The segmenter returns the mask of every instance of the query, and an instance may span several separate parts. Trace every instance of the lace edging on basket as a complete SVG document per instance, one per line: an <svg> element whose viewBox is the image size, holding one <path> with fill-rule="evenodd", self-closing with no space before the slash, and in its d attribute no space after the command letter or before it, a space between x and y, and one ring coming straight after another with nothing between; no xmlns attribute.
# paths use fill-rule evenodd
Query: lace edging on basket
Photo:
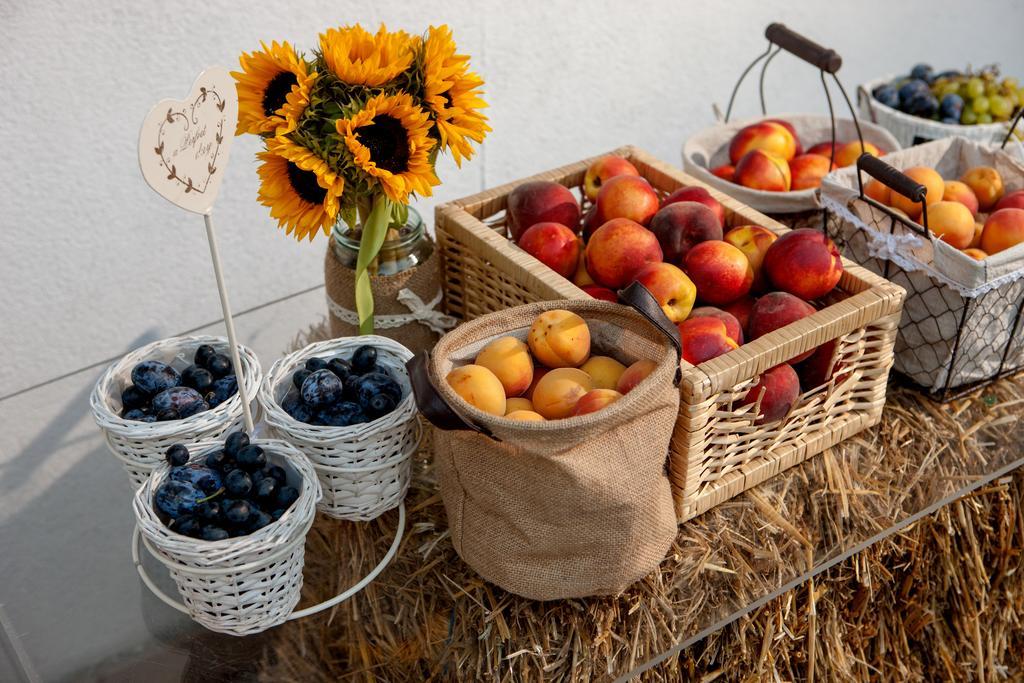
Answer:
<svg viewBox="0 0 1024 683"><path fill-rule="evenodd" d="M407 288L403 288L398 292L397 300L410 310L410 314L374 315L374 325L379 329L391 329L418 322L425 325L438 334L443 334L458 322L454 318L436 310L442 299L442 290L438 291L429 303L424 303L419 296ZM345 323L358 326L359 322L357 313L345 308L332 299L329 294L325 296L330 312Z"/></svg>

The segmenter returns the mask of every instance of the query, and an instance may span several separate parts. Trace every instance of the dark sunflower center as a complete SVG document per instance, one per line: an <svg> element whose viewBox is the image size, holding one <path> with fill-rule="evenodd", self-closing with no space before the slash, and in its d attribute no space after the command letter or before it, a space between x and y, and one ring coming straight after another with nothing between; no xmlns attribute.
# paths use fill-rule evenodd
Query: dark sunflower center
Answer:
<svg viewBox="0 0 1024 683"><path fill-rule="evenodd" d="M262 103L264 111L266 116L272 116L285 104L287 95L291 92L291 88L298 83L297 78L292 72L285 71L276 75L268 84L264 91Z"/></svg>
<svg viewBox="0 0 1024 683"><path fill-rule="evenodd" d="M369 150L371 159L377 167L396 174L401 173L407 170L409 155L409 142L407 132L400 121L388 115L381 115L374 118L371 124L358 129L356 135L359 142Z"/></svg>
<svg viewBox="0 0 1024 683"><path fill-rule="evenodd" d="M453 101L451 95L450 90L441 94L441 96L445 102L445 109L448 109L452 107Z"/></svg>
<svg viewBox="0 0 1024 683"><path fill-rule="evenodd" d="M316 174L310 171L301 170L295 163L288 161L287 166L288 178L293 189L298 196L305 201L314 204L322 204L327 192L318 184Z"/></svg>

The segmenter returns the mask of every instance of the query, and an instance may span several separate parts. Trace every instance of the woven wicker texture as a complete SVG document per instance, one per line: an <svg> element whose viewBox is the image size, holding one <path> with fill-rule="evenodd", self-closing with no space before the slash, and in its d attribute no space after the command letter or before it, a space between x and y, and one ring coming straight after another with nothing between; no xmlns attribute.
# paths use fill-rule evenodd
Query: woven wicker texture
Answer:
<svg viewBox="0 0 1024 683"><path fill-rule="evenodd" d="M298 447L311 461L323 488L320 510L331 517L356 521L368 521L397 506L403 498L408 487L410 459L419 442L420 427L405 364L413 355L409 350L394 340L372 335L317 342L277 360L267 374L258 397L267 424L274 434ZM378 348L378 365L386 367L403 388L404 397L394 411L368 423L346 427L316 426L297 421L283 410L281 403L292 385L292 376L309 358L318 357L328 360L335 357L350 359L356 348L368 344Z"/></svg>
<svg viewBox="0 0 1024 683"><path fill-rule="evenodd" d="M672 491L664 468L668 445L678 408L679 394L672 383L678 364L677 353L656 328L630 309L591 299L526 305L478 318L444 335L435 348L430 365L430 381L447 404L499 438L500 442L472 431L434 431L434 454L454 546L460 556L484 578L518 595L543 600L618 593L659 565L676 534ZM642 359L655 361L658 368L624 397L596 413L559 420L526 423L483 413L461 400L444 379L453 367L471 363L481 348L497 337L514 336L525 340L531 324L542 311L563 307L582 316L590 326L593 349L612 354L626 364Z"/></svg>
<svg viewBox="0 0 1024 683"><path fill-rule="evenodd" d="M844 260L845 273L827 305L815 314L696 367L684 365L680 409L671 448L670 469L679 521L684 521L878 422L881 413L903 291L867 270ZM587 296L581 290L511 243L504 235L503 221L507 195L517 184L538 179L552 180L577 189L592 158L508 184L436 209L436 234L441 250L447 311L466 320L520 303ZM849 370L825 386L805 394L787 417L773 424L754 425L756 411L734 403L762 372L832 340L838 340L836 360ZM725 208L727 226L758 224L779 233L787 231L783 225L631 146L613 151L628 158L659 193L666 194L682 186L704 186Z"/></svg>
<svg viewBox="0 0 1024 683"><path fill-rule="evenodd" d="M243 424L242 400L238 394L214 408L180 420L150 423L121 419L121 391L131 383L131 372L134 366L144 360L160 360L180 371L191 364L195 351L200 345L209 344L219 352L228 353L228 342L225 338L210 336L188 336L160 340L131 352L110 366L99 378L89 398L94 420L103 432L110 450L122 463L135 490L142 485L156 466L162 464L166 449L175 442L188 444L219 437ZM262 379L262 373L258 360L252 351L240 344L239 352L247 395L253 405Z"/></svg>
<svg viewBox="0 0 1024 683"><path fill-rule="evenodd" d="M268 461L283 467L288 474L288 483L300 490L300 496L280 519L249 535L217 541L206 541L183 536L169 530L157 516L152 502L155 492L170 470L166 464L159 466L136 493L133 502L136 521L147 548L167 568L191 617L210 630L236 635L257 633L284 622L298 602L302 585L305 537L313 522L321 491L312 467L302 453L289 444L275 440L252 440L266 450ZM224 446L220 441L203 441L190 448L192 462L201 461L206 454Z"/></svg>

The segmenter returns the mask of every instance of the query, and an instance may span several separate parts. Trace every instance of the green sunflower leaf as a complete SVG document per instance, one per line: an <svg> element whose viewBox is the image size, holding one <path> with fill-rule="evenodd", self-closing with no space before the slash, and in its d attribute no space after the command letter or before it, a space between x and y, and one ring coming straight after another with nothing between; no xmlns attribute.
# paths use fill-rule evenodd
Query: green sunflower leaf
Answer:
<svg viewBox="0 0 1024 683"><path fill-rule="evenodd" d="M362 233L356 268L355 297L359 324L360 334L372 334L374 330L374 303L368 268L379 253L386 237L392 211L392 202L383 194L377 194L373 201L373 208L363 225Z"/></svg>

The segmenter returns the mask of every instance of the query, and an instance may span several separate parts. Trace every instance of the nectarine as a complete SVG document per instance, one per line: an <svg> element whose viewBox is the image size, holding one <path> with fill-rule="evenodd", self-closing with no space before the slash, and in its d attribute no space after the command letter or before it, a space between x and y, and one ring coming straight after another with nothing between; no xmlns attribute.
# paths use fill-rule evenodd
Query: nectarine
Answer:
<svg viewBox="0 0 1024 683"><path fill-rule="evenodd" d="M541 222L529 227L520 237L518 243L520 247L563 277L570 278L576 273L580 258L580 241L574 232L564 225L553 222Z"/></svg>
<svg viewBox="0 0 1024 683"><path fill-rule="evenodd" d="M1024 209L1024 190L1017 190L1006 194L1003 198L998 201L993 210L996 211L1006 208L1013 208Z"/></svg>
<svg viewBox="0 0 1024 683"><path fill-rule="evenodd" d="M641 176L621 175L610 179L603 184L597 196L595 204L598 222L605 222L617 218L626 218L646 226L660 207L658 196L647 180Z"/></svg>
<svg viewBox="0 0 1024 683"><path fill-rule="evenodd" d="M761 292L766 289L768 282L763 270L763 259L769 248L777 240L777 235L769 229L754 225L745 225L732 228L724 237L724 241L738 248L747 258L753 271L754 277L751 291Z"/></svg>
<svg viewBox="0 0 1024 683"><path fill-rule="evenodd" d="M732 139L729 146L729 153L730 161L738 167L740 159L750 152L756 150L765 151L785 161L792 159L796 152L796 142L794 137L786 127L775 122L769 121L762 121L745 127L739 130Z"/></svg>
<svg viewBox="0 0 1024 683"><path fill-rule="evenodd" d="M653 361L645 359L641 359L629 365L620 377L616 387L617 391L622 394L628 393L645 379L657 368L657 364Z"/></svg>
<svg viewBox="0 0 1024 683"><path fill-rule="evenodd" d="M842 276L843 268L840 254L833 241L817 230L805 228L791 231L780 236L768 249L764 257L763 266L769 281L777 288L806 300L816 299L829 293L838 283Z"/></svg>
<svg viewBox="0 0 1024 683"><path fill-rule="evenodd" d="M760 425L780 420L788 414L800 396L800 388L799 379L794 369L789 365L784 363L768 370L762 374L757 383L749 391L739 404L744 405L753 404L760 398L759 412L754 424Z"/></svg>
<svg viewBox="0 0 1024 683"><path fill-rule="evenodd" d="M703 204L713 211L721 226L725 226L725 215L724 208L720 202L713 197L707 189L697 186L684 186L674 191L666 197L662 204L662 207L679 202L697 202Z"/></svg>
<svg viewBox="0 0 1024 683"><path fill-rule="evenodd" d="M739 345L742 345L744 339L742 326L737 318L732 314L719 308L712 306L702 306L692 310L689 318L691 320L705 317L718 319L723 322L726 328L726 334Z"/></svg>
<svg viewBox="0 0 1024 683"><path fill-rule="evenodd" d="M697 289L698 296L702 301L713 304L727 304L745 295L749 292L753 282L753 272L750 262L740 249L724 241L707 241L696 245L688 253L685 260L686 270Z"/></svg>
<svg viewBox="0 0 1024 683"><path fill-rule="evenodd" d="M595 388L580 397L573 412L575 416L583 415L599 411L622 397L622 394L613 389L603 388Z"/></svg>
<svg viewBox="0 0 1024 683"><path fill-rule="evenodd" d="M647 263L638 273L634 280L645 286L658 303L669 320L676 323L685 320L693 307L697 291L695 285L686 274L676 266L665 262Z"/></svg>
<svg viewBox="0 0 1024 683"><path fill-rule="evenodd" d="M656 236L652 232L636 222L626 218L616 218L607 222L595 231L588 242L585 251L585 267L592 278L599 284L609 288L618 289L633 281L638 271L646 264L663 261L663 253ZM609 182L616 182L617 178Z"/></svg>
<svg viewBox="0 0 1024 683"><path fill-rule="evenodd" d="M834 167L829 158L816 154L804 154L793 159L789 162L791 177L791 191L795 191L821 187L822 180Z"/></svg>
<svg viewBox="0 0 1024 683"><path fill-rule="evenodd" d="M757 299L751 310L750 318L746 331L748 340L755 340L765 335L811 315L815 313L815 309L807 302L791 294L784 292L772 292ZM789 361L795 363L806 359L814 352L811 350Z"/></svg>
<svg viewBox="0 0 1024 683"><path fill-rule="evenodd" d="M528 228L537 223L544 222L560 223L574 229L580 221L580 207L575 197L569 189L558 183L550 181L531 181L515 187L509 194L507 201L507 217L506 221L510 236L517 243L520 237Z"/></svg>
<svg viewBox="0 0 1024 683"><path fill-rule="evenodd" d="M788 163L784 158L776 156L762 150L752 150L743 156L737 163L733 181L750 189L778 192L788 192L791 188L791 175Z"/></svg>
<svg viewBox="0 0 1024 683"><path fill-rule="evenodd" d="M593 162L587 169L584 177L583 188L585 196L591 201L595 200L603 184L609 179L622 175L629 175L638 176L639 173L634 165L626 159L617 155L606 155Z"/></svg>
<svg viewBox="0 0 1024 683"><path fill-rule="evenodd" d="M682 359L693 365L697 365L738 348L738 344L728 334L725 323L720 319L709 317L692 318L678 325L682 349Z"/></svg>
<svg viewBox="0 0 1024 683"><path fill-rule="evenodd" d="M713 211L704 204L691 201L680 201L666 205L657 212L650 222L650 230L655 234L662 249L664 258L668 263L681 264L690 248L699 243L710 240L721 240L723 236L722 223Z"/></svg>
<svg viewBox="0 0 1024 683"><path fill-rule="evenodd" d="M1004 208L992 213L985 222L981 242L981 249L988 255L995 254L1012 247L1024 241L1024 209L1012 208Z"/></svg>

